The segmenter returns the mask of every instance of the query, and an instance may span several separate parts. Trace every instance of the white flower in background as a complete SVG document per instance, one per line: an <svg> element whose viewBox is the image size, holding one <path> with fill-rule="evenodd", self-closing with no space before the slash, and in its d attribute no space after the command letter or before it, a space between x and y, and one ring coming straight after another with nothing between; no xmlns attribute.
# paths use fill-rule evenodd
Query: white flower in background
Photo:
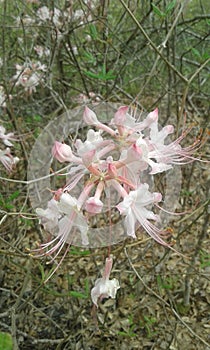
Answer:
<svg viewBox="0 0 210 350"><path fill-rule="evenodd" d="M31 93L36 91L36 87L40 84L42 80L43 74L47 69L46 65L42 64L38 61L39 62L31 63L24 63L24 65L21 65L17 64L16 67L16 73L13 77L14 82L15 80L15 85L18 86L20 85L24 87L25 91L27 91L30 95Z"/></svg>
<svg viewBox="0 0 210 350"><path fill-rule="evenodd" d="M78 50L77 46L73 46L72 48L74 55L78 55Z"/></svg>
<svg viewBox="0 0 210 350"><path fill-rule="evenodd" d="M12 95L8 94L10 95L6 96L3 86L0 86L0 107L6 107L6 103L7 99L11 100L12 99Z"/></svg>
<svg viewBox="0 0 210 350"><path fill-rule="evenodd" d="M9 173L12 172L13 169L19 160L19 158L18 157L14 157L11 153L11 151L10 147L14 146L13 145L10 141L18 141L13 132L10 132L6 134L6 130L4 126L0 125L0 139L7 148L5 149L0 149L0 161Z"/></svg>
<svg viewBox="0 0 210 350"><path fill-rule="evenodd" d="M56 8L54 8L54 10L52 12L52 20L55 26L58 27L62 25L62 15L60 10Z"/></svg>
<svg viewBox="0 0 210 350"><path fill-rule="evenodd" d="M18 26L22 26L24 24L26 26L27 26L31 25L35 23L35 19L31 17L28 15L24 15L20 16L17 16L15 19L15 21Z"/></svg>
<svg viewBox="0 0 210 350"><path fill-rule="evenodd" d="M6 148L5 150L1 150L0 148L0 161L9 173L13 170L14 166L16 165L19 160L19 158L18 157L14 157L11 153L10 148Z"/></svg>
<svg viewBox="0 0 210 350"><path fill-rule="evenodd" d="M86 104L90 102L94 103L93 104L101 101L101 98L96 94L93 92L89 92L89 96L86 96L88 95L82 93L77 96L74 98L76 103L81 104Z"/></svg>
<svg viewBox="0 0 210 350"><path fill-rule="evenodd" d="M46 6L44 6L40 8L37 11L37 16L41 19L39 20L45 21L50 19L51 17L49 8Z"/></svg>
<svg viewBox="0 0 210 350"><path fill-rule="evenodd" d="M50 55L50 51L49 49L39 45L36 45L34 48L35 51L39 57L40 58L45 57L43 56L48 57Z"/></svg>
<svg viewBox="0 0 210 350"><path fill-rule="evenodd" d="M12 146L14 145L8 140L11 140L16 141L17 139L16 137L15 139L14 133L11 133L5 134L6 130L3 126L0 125L0 139L2 139L4 144L7 146L11 147Z"/></svg>

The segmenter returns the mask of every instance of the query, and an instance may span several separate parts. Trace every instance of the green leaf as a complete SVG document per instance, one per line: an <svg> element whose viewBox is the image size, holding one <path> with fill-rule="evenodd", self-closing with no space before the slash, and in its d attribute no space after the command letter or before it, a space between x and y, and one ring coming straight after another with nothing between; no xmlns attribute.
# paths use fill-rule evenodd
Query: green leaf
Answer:
<svg viewBox="0 0 210 350"><path fill-rule="evenodd" d="M195 56L200 59L201 58L201 54L200 53L197 49L193 48L191 50L194 55Z"/></svg>
<svg viewBox="0 0 210 350"><path fill-rule="evenodd" d="M204 61L210 58L210 54L207 52L205 52L202 56L202 58Z"/></svg>
<svg viewBox="0 0 210 350"><path fill-rule="evenodd" d="M205 268L210 266L210 254L208 254L208 253L204 251L200 251L200 266L201 268Z"/></svg>
<svg viewBox="0 0 210 350"><path fill-rule="evenodd" d="M103 64L101 73L102 73L103 76L106 76L106 66L107 65Z"/></svg>
<svg viewBox="0 0 210 350"><path fill-rule="evenodd" d="M114 80L116 78L115 74L114 76L112 71L109 71L109 72L105 74L101 73L99 75L99 79L107 81L105 80Z"/></svg>
<svg viewBox="0 0 210 350"><path fill-rule="evenodd" d="M145 321L149 324L152 324L157 322L156 318L152 317L150 318L146 316L143 316Z"/></svg>
<svg viewBox="0 0 210 350"><path fill-rule="evenodd" d="M13 348L13 344L11 335L8 333L0 332L0 349L5 350L12 350Z"/></svg>
<svg viewBox="0 0 210 350"><path fill-rule="evenodd" d="M38 262L39 270L40 268L41 278L42 282L44 282L45 278L45 272L43 267L40 262L39 264Z"/></svg>
<svg viewBox="0 0 210 350"><path fill-rule="evenodd" d="M166 8L166 12L164 13L169 14L167 13L171 12L171 10L175 7L176 3L176 0L173 0L172 2L168 4Z"/></svg>
<svg viewBox="0 0 210 350"><path fill-rule="evenodd" d="M14 205L7 203L6 202L5 207L7 210L10 210L14 208Z"/></svg>
<svg viewBox="0 0 210 350"><path fill-rule="evenodd" d="M165 17L165 13L160 10L157 6L152 3L153 10L155 14L156 14L160 17Z"/></svg>
<svg viewBox="0 0 210 350"><path fill-rule="evenodd" d="M90 71L85 71L84 73L88 76L92 78L99 79L99 75Z"/></svg>
<svg viewBox="0 0 210 350"><path fill-rule="evenodd" d="M160 275L157 275L157 282L159 287L163 289L171 289L173 288L173 284L171 280L170 279L169 277L167 280L167 277L165 281L163 281Z"/></svg>
<svg viewBox="0 0 210 350"><path fill-rule="evenodd" d="M94 56L90 53L86 51L83 53L84 58L90 63L95 64L96 62L96 60Z"/></svg>
<svg viewBox="0 0 210 350"><path fill-rule="evenodd" d="M77 255L86 256L90 254L90 251L88 250L82 250L78 248L74 247L71 247L70 251L68 252L72 255Z"/></svg>
<svg viewBox="0 0 210 350"><path fill-rule="evenodd" d="M88 76L95 79L106 80L111 80L115 79L115 76L113 75L113 71L110 70L108 73L104 74L103 67L101 72L97 74L90 71L85 71L84 73Z"/></svg>
<svg viewBox="0 0 210 350"><path fill-rule="evenodd" d="M33 119L34 119L35 122L39 122L42 121L43 118L39 115L34 115Z"/></svg>
<svg viewBox="0 0 210 350"><path fill-rule="evenodd" d="M92 39L97 39L98 37L98 33L95 25L94 24L90 24L89 27L89 32Z"/></svg>
<svg viewBox="0 0 210 350"><path fill-rule="evenodd" d="M7 201L10 202L15 199L18 198L18 197L20 193L20 191L18 190L14 192L12 192L14 193L9 196Z"/></svg>
<svg viewBox="0 0 210 350"><path fill-rule="evenodd" d="M86 294L75 291L70 291L69 294L70 296L82 299L87 299L88 297Z"/></svg>
<svg viewBox="0 0 210 350"><path fill-rule="evenodd" d="M134 337L137 335L135 333L131 332L127 331L129 332L121 331L120 331L119 330L118 335L123 336L130 337Z"/></svg>
<svg viewBox="0 0 210 350"><path fill-rule="evenodd" d="M86 295L88 295L90 291L89 280L87 279L85 279L85 289Z"/></svg>

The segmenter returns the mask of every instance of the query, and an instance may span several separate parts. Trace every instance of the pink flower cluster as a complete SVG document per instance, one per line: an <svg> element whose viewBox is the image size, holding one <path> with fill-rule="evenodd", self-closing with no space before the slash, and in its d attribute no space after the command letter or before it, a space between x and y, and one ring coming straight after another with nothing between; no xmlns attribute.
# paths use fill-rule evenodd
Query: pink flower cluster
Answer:
<svg viewBox="0 0 210 350"><path fill-rule="evenodd" d="M159 221L159 216L152 211L152 206L156 205L160 208L158 204L162 199L161 193L150 192L148 183L142 183L142 175L145 170L149 170L151 175L166 171L174 165L185 164L194 160L193 153L198 145L198 141L185 149L179 144L185 136L184 132L179 138L172 142L166 142L167 136L173 132L173 126L169 125L159 130L158 125L158 110L156 109L147 116L144 120L139 122L129 113L127 106L121 106L108 125L99 121L94 111L85 106L83 118L86 124L95 127L88 130L86 140L76 139L73 149L67 144L55 141L52 151L53 156L61 163L69 163L68 175L71 179L63 188L58 190L49 203L47 209L37 209L37 213L46 230L50 231L51 226L57 232L53 241L42 245L42 249L50 247L52 242L56 242L55 246L47 251L47 255L60 250L66 242L71 243L72 231L80 231L82 244L88 246L88 218L107 210L109 198L107 194L115 192L119 199L116 208L125 219L125 228L128 236L136 238L136 230L138 226L143 227L147 233L159 243L168 247L162 236L166 233L159 228L154 223ZM85 184L78 197L73 197L72 192L83 178Z"/></svg>
<svg viewBox="0 0 210 350"><path fill-rule="evenodd" d="M20 160L19 159L18 157L14 157L11 153L11 147L14 145L10 142L13 141L17 141L17 137L16 139L14 133L10 133L6 134L6 130L1 124L0 126L0 139L6 147L5 149L0 149L0 161L9 173L10 172L11 172L16 163Z"/></svg>
<svg viewBox="0 0 210 350"><path fill-rule="evenodd" d="M37 208L36 211L44 228L54 236L52 240L43 244L37 249L39 256L48 255L53 255L53 262L67 242L66 253L76 234L80 235L83 246L88 246L90 230L88 220L91 216L99 214L103 211L108 213L110 206L110 196L114 193L118 199L115 207L124 218L124 224L127 235L136 238L136 230L140 226L156 241L166 247L170 246L163 238L166 233L154 224L160 221L160 217L152 209L153 205L161 209L159 205L162 199L161 193L149 191L149 184L142 182L142 175L146 169L152 175L166 171L176 165L186 164L195 160L193 153L199 146L199 140L189 147L183 148L180 144L187 132L172 142L167 141L168 135L173 133L174 129L172 125L168 125L161 129L158 126L158 109L153 110L143 121L138 121L129 111L128 106L122 106L117 111L109 124L102 123L91 109L85 107L83 118L85 123L90 126L85 140L77 139L72 147L56 140L52 149L52 156L61 163L69 163L68 172L69 181L64 187L57 190L45 209ZM97 307L97 301L105 297L115 297L119 284L117 280L109 280L113 260L108 256L105 266L105 271L103 277L97 280L91 292L92 301ZM82 189L76 198L73 194L77 186ZM111 231L107 229L107 236ZM84 185L81 187L81 179Z"/></svg>

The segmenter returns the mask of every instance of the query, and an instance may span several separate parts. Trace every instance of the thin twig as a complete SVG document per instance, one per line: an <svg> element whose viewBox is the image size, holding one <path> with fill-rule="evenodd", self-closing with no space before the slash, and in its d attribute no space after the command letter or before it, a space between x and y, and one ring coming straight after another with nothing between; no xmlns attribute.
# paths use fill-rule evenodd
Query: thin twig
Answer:
<svg viewBox="0 0 210 350"><path fill-rule="evenodd" d="M182 80L186 83L188 83L188 79L182 75L180 71L177 70L175 66L172 65L162 53L162 50L159 50L155 43L152 41L143 28L131 11L127 6L123 0L120 0L121 3L135 23L142 33L150 45L158 55L181 79Z"/></svg>

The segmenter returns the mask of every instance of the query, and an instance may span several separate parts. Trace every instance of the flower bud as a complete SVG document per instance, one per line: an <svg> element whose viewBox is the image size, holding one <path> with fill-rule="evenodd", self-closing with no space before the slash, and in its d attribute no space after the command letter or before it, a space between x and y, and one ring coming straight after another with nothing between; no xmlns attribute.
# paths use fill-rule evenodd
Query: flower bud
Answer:
<svg viewBox="0 0 210 350"><path fill-rule="evenodd" d="M126 114L128 111L129 107L127 106L121 106L117 111L114 116L114 120L113 120L116 126L117 125L121 125L123 126L125 122L126 118Z"/></svg>
<svg viewBox="0 0 210 350"><path fill-rule="evenodd" d="M90 197L86 202L85 209L91 214L96 214L100 213L103 207L103 202L99 199L95 197Z"/></svg>
<svg viewBox="0 0 210 350"><path fill-rule="evenodd" d="M83 116L83 119L87 125L95 125L99 123L96 115L93 111L86 106L85 109Z"/></svg>
<svg viewBox="0 0 210 350"><path fill-rule="evenodd" d="M72 152L71 147L63 143L61 143L57 141L56 140L52 149L52 153L53 157L55 157L58 161L62 163L64 162L68 162L72 161L73 156Z"/></svg>

